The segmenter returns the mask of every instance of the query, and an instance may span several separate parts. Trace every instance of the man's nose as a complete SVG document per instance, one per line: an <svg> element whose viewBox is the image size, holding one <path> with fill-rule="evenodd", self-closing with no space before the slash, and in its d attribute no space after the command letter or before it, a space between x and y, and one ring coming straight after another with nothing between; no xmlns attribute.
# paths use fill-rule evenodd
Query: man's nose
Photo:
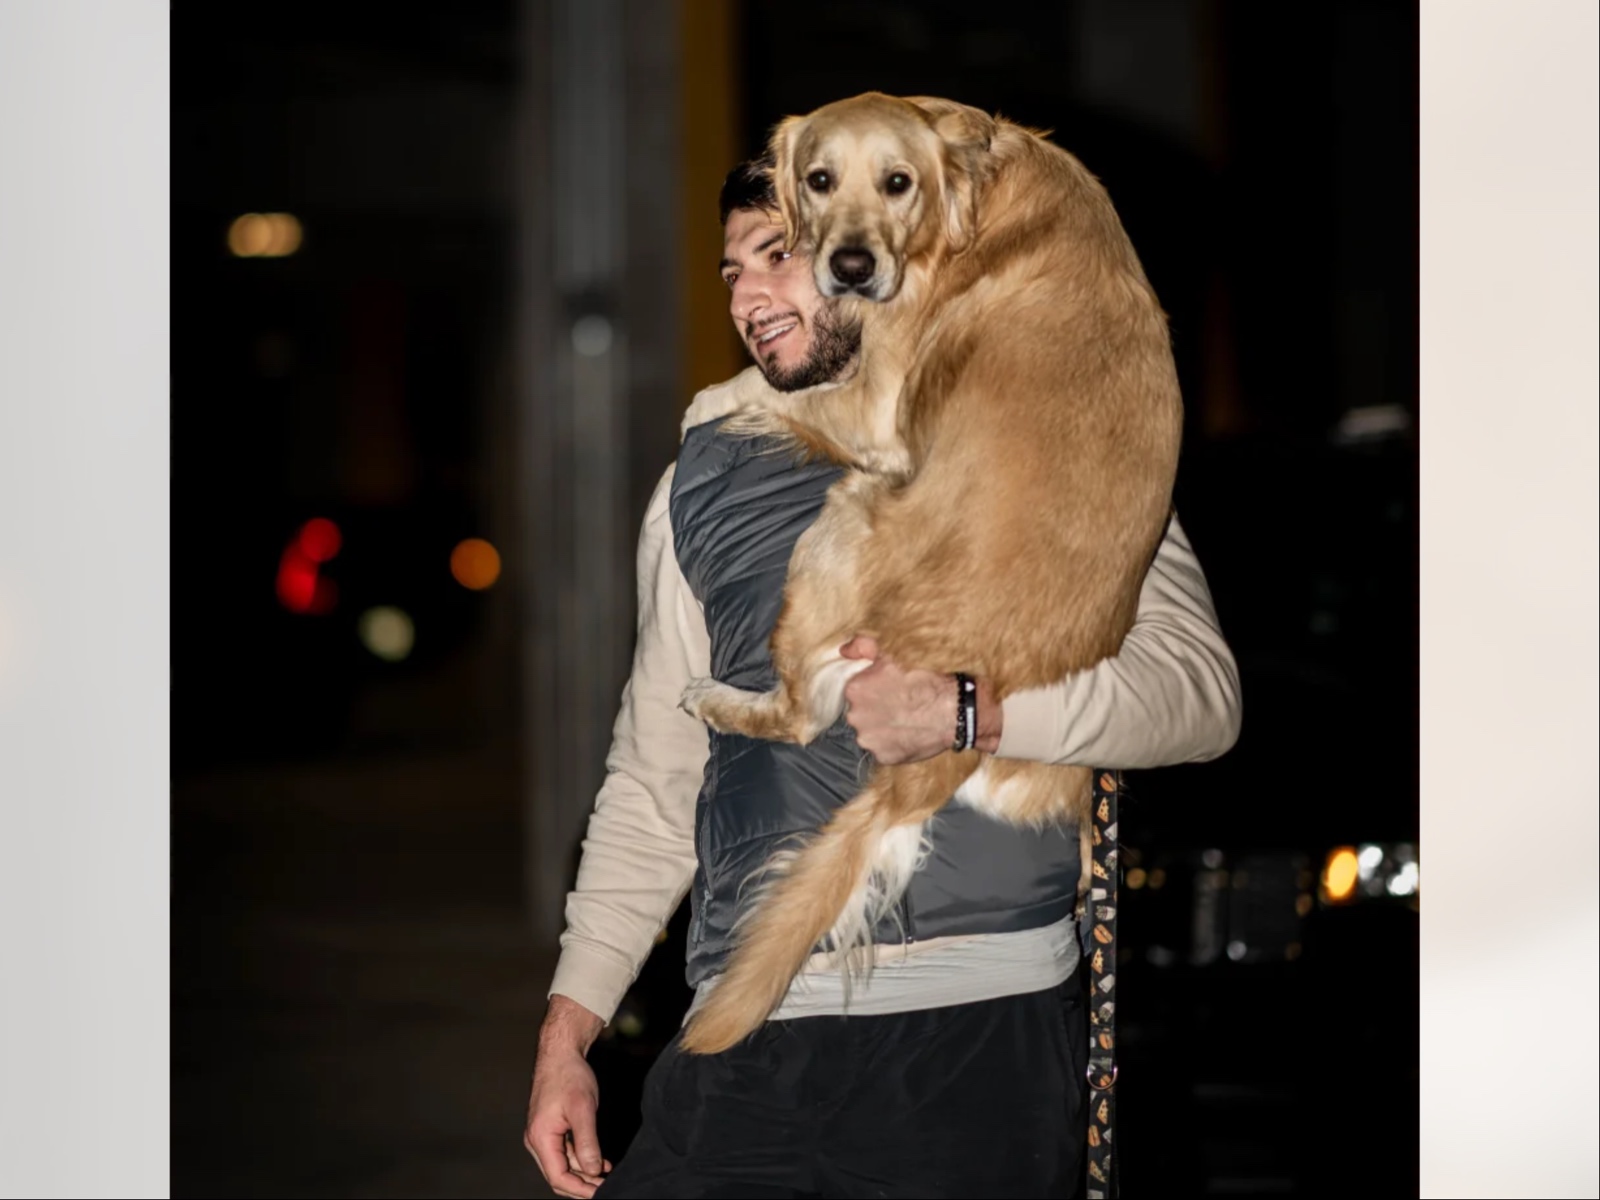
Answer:
<svg viewBox="0 0 1600 1200"><path fill-rule="evenodd" d="M750 320L770 304L770 294L765 286L754 281L748 282L742 276L735 280L730 301L730 313L736 319L742 321Z"/></svg>

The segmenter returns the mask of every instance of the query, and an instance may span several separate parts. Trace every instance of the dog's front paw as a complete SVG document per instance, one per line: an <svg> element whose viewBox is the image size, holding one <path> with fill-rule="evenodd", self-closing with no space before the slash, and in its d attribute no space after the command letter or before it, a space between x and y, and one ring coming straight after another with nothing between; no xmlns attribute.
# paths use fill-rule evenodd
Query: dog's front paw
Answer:
<svg viewBox="0 0 1600 1200"><path fill-rule="evenodd" d="M719 733L734 734L763 739L795 740L790 727L791 709L782 690L766 693L746 691L712 679L696 679L687 685L680 699L681 708Z"/></svg>
<svg viewBox="0 0 1600 1200"><path fill-rule="evenodd" d="M690 715L706 723L719 732L727 732L725 720L729 700L744 694L712 678L693 679L685 688L678 705Z"/></svg>

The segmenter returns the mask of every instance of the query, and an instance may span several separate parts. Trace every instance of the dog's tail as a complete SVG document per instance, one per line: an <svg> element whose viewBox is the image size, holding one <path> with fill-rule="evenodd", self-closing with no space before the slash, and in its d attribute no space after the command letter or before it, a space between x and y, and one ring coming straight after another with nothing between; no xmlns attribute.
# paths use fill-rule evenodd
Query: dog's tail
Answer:
<svg viewBox="0 0 1600 1200"><path fill-rule="evenodd" d="M772 1013L823 937L833 930L843 961L861 936L869 937L875 910L895 904L909 879L909 872L892 872L894 880L874 880L875 866L894 824L873 787L838 811L816 839L792 858L782 874L769 884L741 931L727 969L687 1025L680 1047L691 1054L711 1054L726 1050L753 1032ZM920 837L920 823L909 831Z"/></svg>

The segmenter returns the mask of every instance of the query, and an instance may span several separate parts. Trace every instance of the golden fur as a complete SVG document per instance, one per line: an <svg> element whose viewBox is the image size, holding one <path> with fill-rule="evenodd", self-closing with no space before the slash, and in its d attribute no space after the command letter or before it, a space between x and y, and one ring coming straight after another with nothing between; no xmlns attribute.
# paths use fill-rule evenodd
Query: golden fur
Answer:
<svg viewBox="0 0 1600 1200"><path fill-rule="evenodd" d="M720 731L807 743L838 718L843 684L854 668L837 651L855 633L876 636L886 654L907 666L986 677L997 697L1054 683L1117 652L1134 619L1141 584L1168 521L1181 434L1181 403L1165 317L1105 191L1077 160L1035 132L950 101L867 94L783 122L773 134L774 180L791 245L805 243L825 296L843 289L830 267L835 250L870 251L876 267L858 291L835 300L862 324L860 366L849 380L787 395L747 381L727 393L731 429L780 435L852 467L795 548L771 651L781 686L762 696L699 680L685 694L684 707ZM817 944L831 932L839 954L857 955L907 882L879 859L889 831L921 825L953 796L1013 824L1075 823L1087 849L1089 769L1004 760L966 750L900 766L876 765L868 785L801 852L784 860L738 930L726 972L685 1029L684 1050L710 1054L732 1046L767 1019Z"/></svg>

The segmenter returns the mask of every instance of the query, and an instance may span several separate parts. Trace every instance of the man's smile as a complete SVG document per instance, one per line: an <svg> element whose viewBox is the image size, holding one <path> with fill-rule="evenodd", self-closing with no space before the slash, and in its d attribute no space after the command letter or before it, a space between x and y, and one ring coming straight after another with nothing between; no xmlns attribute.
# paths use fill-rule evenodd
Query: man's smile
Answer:
<svg viewBox="0 0 1600 1200"><path fill-rule="evenodd" d="M797 328L799 324L798 317L790 315L780 318L757 331L752 331L750 339L753 346L764 351Z"/></svg>

